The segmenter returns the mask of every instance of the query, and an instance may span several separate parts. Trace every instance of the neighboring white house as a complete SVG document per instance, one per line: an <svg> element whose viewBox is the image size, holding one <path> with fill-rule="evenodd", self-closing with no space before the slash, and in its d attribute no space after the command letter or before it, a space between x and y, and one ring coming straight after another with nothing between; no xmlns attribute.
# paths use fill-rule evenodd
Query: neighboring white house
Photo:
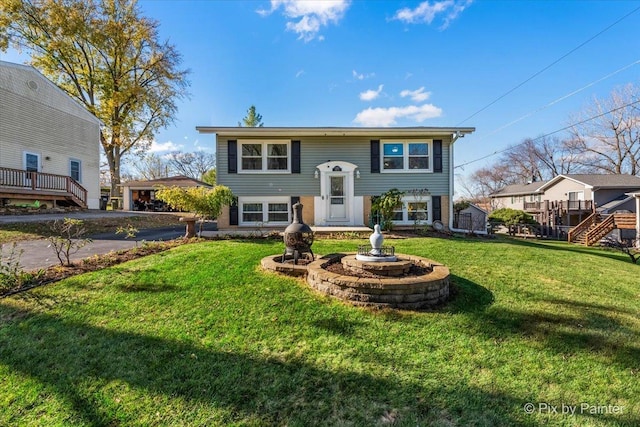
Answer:
<svg viewBox="0 0 640 427"><path fill-rule="evenodd" d="M216 134L217 169L217 183L229 187L237 197L237 204L225 210L218 219L218 227L223 228L261 225L286 226L291 220L291 207L298 201L304 205L304 221L314 226L356 226L369 225L372 197L378 196L393 188L406 193L405 198L391 220L398 226L411 226L417 223L429 225L438 220L452 228L453 162L453 145L457 138L473 132L475 128L443 128L421 127L391 128L311 127L197 127L199 133Z"/></svg>
<svg viewBox="0 0 640 427"><path fill-rule="evenodd" d="M629 193L640 191L640 177L622 174L564 174L547 181L522 185L508 186L490 195L493 207L509 207L530 213L542 227L541 231L542 235L556 235L560 232L567 232L589 220L595 225L608 215L616 213L618 220L614 228L628 229L624 215L630 212L637 212L636 204ZM569 239L581 237L579 233L569 233ZM596 217L591 216L595 213Z"/></svg>
<svg viewBox="0 0 640 427"><path fill-rule="evenodd" d="M32 67L0 61L0 203L4 205L27 203L36 201L57 205L73 205L95 209L99 208L100 192L99 180L100 134L101 122L81 105Z"/></svg>

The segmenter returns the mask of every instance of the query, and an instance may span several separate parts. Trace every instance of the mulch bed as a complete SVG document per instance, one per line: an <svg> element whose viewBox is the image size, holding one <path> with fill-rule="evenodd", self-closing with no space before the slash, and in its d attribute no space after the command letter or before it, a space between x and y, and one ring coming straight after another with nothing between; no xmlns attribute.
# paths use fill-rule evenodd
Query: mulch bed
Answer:
<svg viewBox="0 0 640 427"><path fill-rule="evenodd" d="M399 278L396 277L381 275L365 271L354 271L347 269L339 262L334 262L326 266L325 270L341 275L363 278L371 278L386 279ZM431 272L431 269L415 264L410 267L409 273L399 277L408 277L421 276Z"/></svg>

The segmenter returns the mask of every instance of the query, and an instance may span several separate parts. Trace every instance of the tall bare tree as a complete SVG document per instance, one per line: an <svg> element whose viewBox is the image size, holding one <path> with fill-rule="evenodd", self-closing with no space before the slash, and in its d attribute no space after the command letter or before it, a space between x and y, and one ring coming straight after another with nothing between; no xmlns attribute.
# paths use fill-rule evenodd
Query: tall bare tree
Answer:
<svg viewBox="0 0 640 427"><path fill-rule="evenodd" d="M179 174L196 179L201 180L204 174L215 167L216 161L214 154L203 151L188 152L174 151L167 156L167 161L172 170Z"/></svg>
<svg viewBox="0 0 640 427"><path fill-rule="evenodd" d="M571 149L584 154L577 159L582 165L590 169L602 173L639 175L640 168L640 89L631 83L623 87L615 89L607 99L594 99L592 104L571 121L582 124L572 127ZM594 116L594 120L585 120Z"/></svg>
<svg viewBox="0 0 640 427"><path fill-rule="evenodd" d="M161 156L155 153L147 153L132 163L134 174L138 179L153 180L168 177L171 172L171 168L167 160Z"/></svg>
<svg viewBox="0 0 640 427"><path fill-rule="evenodd" d="M0 51L12 46L29 49L31 56L31 64L100 119L104 125L100 137L109 168L112 196L119 193L121 158L135 148L144 151L157 131L173 122L179 99L187 96L187 70L180 69L181 57L173 45L159 40L157 22L142 16L135 0L3 0L0 3Z"/></svg>

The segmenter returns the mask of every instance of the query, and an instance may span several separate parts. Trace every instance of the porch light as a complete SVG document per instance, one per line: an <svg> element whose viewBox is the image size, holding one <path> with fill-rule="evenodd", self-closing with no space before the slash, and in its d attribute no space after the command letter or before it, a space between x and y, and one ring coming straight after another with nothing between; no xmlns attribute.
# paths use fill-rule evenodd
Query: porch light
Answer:
<svg viewBox="0 0 640 427"><path fill-rule="evenodd" d="M317 179L319 178L319 172L317 168L316 168L314 172L314 178Z"/></svg>
<svg viewBox="0 0 640 427"><path fill-rule="evenodd" d="M360 177L360 173L359 169L356 169L355 176L358 180Z"/></svg>

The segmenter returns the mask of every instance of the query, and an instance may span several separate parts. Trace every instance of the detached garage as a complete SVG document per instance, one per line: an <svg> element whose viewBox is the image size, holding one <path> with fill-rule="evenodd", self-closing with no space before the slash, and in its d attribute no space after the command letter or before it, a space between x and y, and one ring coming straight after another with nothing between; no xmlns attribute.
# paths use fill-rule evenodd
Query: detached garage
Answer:
<svg viewBox="0 0 640 427"><path fill-rule="evenodd" d="M152 180L147 180L131 181L123 184L123 210L130 211L142 210L159 211L164 211L168 210L166 204L159 200L156 200L155 195L156 190L161 187L170 187L174 186L181 187L202 187L213 188L210 184L185 176L174 176L172 177L163 178Z"/></svg>

